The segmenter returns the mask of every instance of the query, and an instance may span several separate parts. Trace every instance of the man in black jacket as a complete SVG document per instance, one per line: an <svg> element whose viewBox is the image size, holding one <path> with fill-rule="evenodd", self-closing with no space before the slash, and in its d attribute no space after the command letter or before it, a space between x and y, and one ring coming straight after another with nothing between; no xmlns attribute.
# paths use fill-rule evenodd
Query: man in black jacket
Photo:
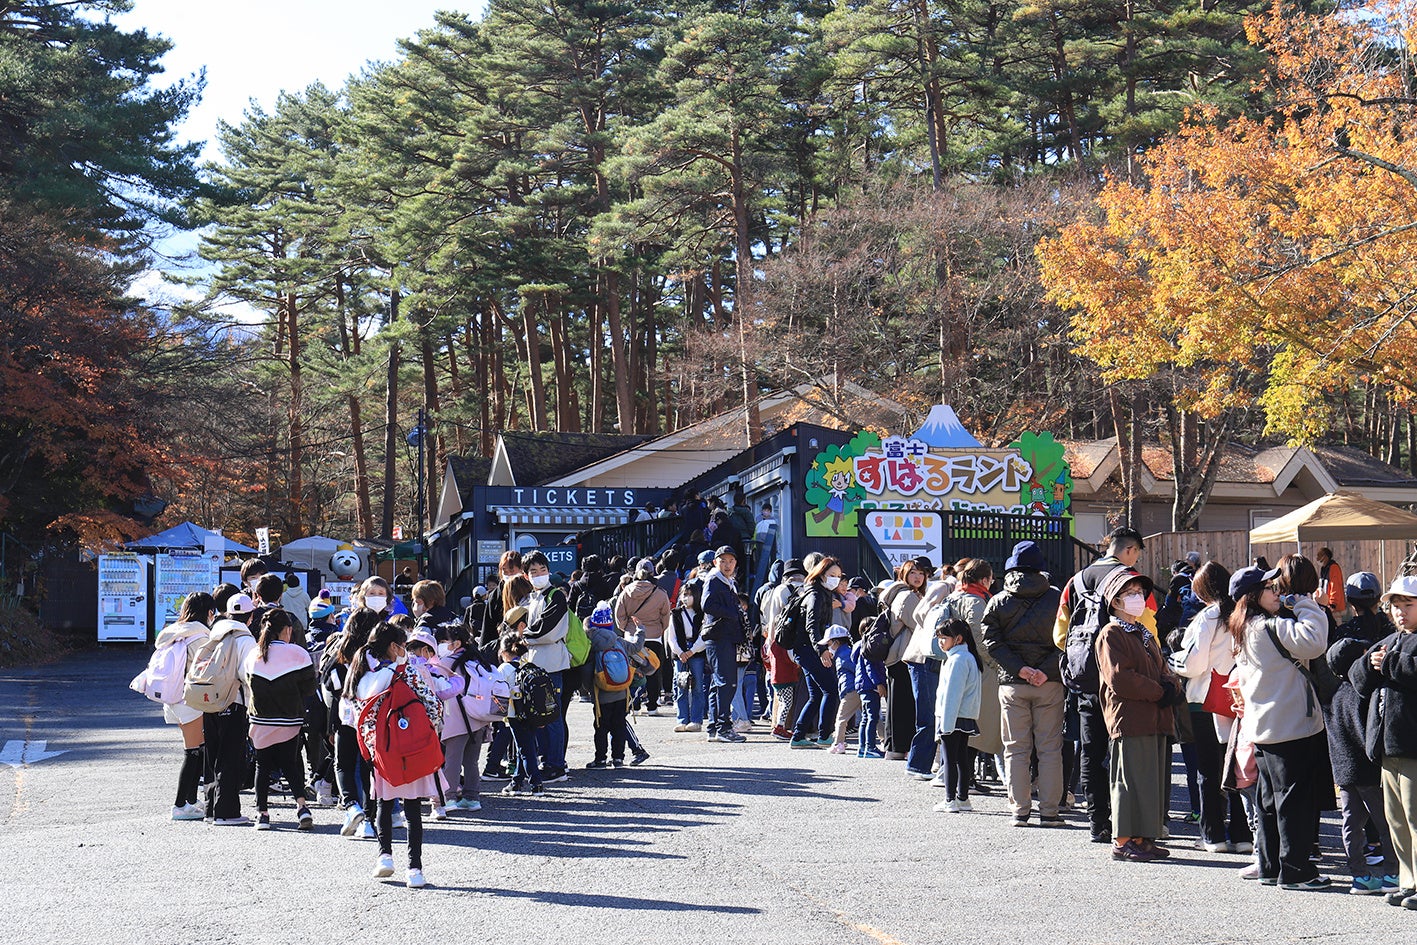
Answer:
<svg viewBox="0 0 1417 945"><path fill-rule="evenodd" d="M737 648L745 639L737 587L734 580L737 568L737 558L730 546L719 547L715 557L715 567L707 576L702 593L702 638L706 643L705 652L710 680L706 721L707 738L711 741L734 743L746 741L745 737L733 730L731 709L737 686Z"/></svg>
<svg viewBox="0 0 1417 945"><path fill-rule="evenodd" d="M1053 627L1061 595L1043 571L1047 564L1043 554L1033 541L1018 542L1006 564L1003 590L989 601L982 616L983 643L998 666L1008 791L1015 826L1028 826L1031 809L1030 757L1036 752L1039 813L1041 826L1057 826L1064 823L1058 813L1063 784L1062 742L1066 692L1061 681L1058 652L1053 639Z"/></svg>

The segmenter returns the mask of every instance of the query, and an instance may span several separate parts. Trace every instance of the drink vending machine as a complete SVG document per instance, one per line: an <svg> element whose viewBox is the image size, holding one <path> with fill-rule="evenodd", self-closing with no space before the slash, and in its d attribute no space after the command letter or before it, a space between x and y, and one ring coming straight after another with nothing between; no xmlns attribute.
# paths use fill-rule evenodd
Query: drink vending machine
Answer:
<svg viewBox="0 0 1417 945"><path fill-rule="evenodd" d="M149 630L148 577L148 560L132 553L99 555L98 564L98 642L146 642Z"/></svg>
<svg viewBox="0 0 1417 945"><path fill-rule="evenodd" d="M210 592L216 583L220 559L194 550L177 550L156 555L156 589L154 607L155 627L162 628L176 621L182 602L188 594L199 592Z"/></svg>

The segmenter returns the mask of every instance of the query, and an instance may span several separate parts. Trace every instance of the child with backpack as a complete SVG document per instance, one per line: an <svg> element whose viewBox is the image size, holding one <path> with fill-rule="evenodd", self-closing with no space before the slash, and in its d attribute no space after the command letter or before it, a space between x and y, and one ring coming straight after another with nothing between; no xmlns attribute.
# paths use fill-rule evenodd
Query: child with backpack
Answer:
<svg viewBox="0 0 1417 945"><path fill-rule="evenodd" d="M448 705L462 696L465 690L466 677L450 673L438 658L438 643L431 630L416 624L411 631L403 624L403 616L394 619L407 634L406 648L409 654L409 660L428 675L436 696L444 706L442 730L448 727ZM449 800L449 784L443 779L441 769L437 778L438 791L430 800L432 804L432 815L435 820L443 820L447 818L449 808L458 809ZM443 759L446 766L446 745Z"/></svg>
<svg viewBox="0 0 1417 945"><path fill-rule="evenodd" d="M882 700L886 697L888 677L884 661L872 658L866 651L866 642L861 638L853 647L856 688L861 705L861 716L858 737L858 758L871 759L883 759L884 755L878 744L878 733L880 729ZM875 617L864 617L861 622L862 632L873 621Z"/></svg>
<svg viewBox="0 0 1417 945"><path fill-rule="evenodd" d="M469 633L464 625L445 625L439 629L438 657L440 666L449 677L461 680L463 692L445 701L443 740L445 763L442 774L448 786L446 804L448 808L470 811L481 811L479 764L481 751L489 732L488 711L479 711L480 704L473 691L485 688L480 680L491 679L491 671L481 662L476 651L469 646ZM510 687L505 687L509 703Z"/></svg>
<svg viewBox="0 0 1417 945"><path fill-rule="evenodd" d="M257 646L243 663L242 674L249 701L249 737L255 750L257 830L270 830L269 787L276 771L283 773L296 803L298 830L313 830L313 818L306 803L304 771L300 751L300 733L305 720L305 700L316 693L316 676L310 653L303 647L293 643L294 621L287 611L271 607L261 614Z"/></svg>
<svg viewBox="0 0 1417 945"><path fill-rule="evenodd" d="M189 667L184 688L184 701L187 706L203 712L203 736L207 751L207 765L211 770L205 814L218 826L247 826L252 822L241 814L240 794L247 771L247 746L248 728L247 707L240 677L240 669L257 646L249 628L255 605L245 593L224 593L213 597L223 614L213 625L207 639L199 648Z"/></svg>
<svg viewBox="0 0 1417 945"><path fill-rule="evenodd" d="M629 691L636 676L634 663L644 649L644 628L638 628L634 638L628 640L616 632L613 613L608 605L600 605L591 615L586 624L591 641L595 672L594 688L595 714L594 738L595 759L586 766L591 770L619 767L625 765L626 725Z"/></svg>
<svg viewBox="0 0 1417 945"><path fill-rule="evenodd" d="M328 708L334 735L334 767L339 806L346 814L340 831L341 835L353 839L376 839L372 821L366 820L365 804L370 792L370 768L360 753L355 702L343 697L345 682L358 651L368 639L369 635L382 621L380 614L367 609L358 609L348 618L344 630L328 640L317 670L318 682L323 700Z"/></svg>
<svg viewBox="0 0 1417 945"><path fill-rule="evenodd" d="M527 660L530 647L517 633L504 633L499 642L499 653L502 661L497 671L512 690L507 720L511 735L516 747L516 758L511 781L501 793L508 796L539 795L543 794L543 785L536 744L536 733L539 726L527 713L529 692L523 688L523 681L530 682L532 673L523 674L523 669L536 666Z"/></svg>
<svg viewBox="0 0 1417 945"><path fill-rule="evenodd" d="M148 666L133 683L133 687L163 706L163 715L165 723L179 726L184 743L184 755L171 819L175 821L196 821L204 819L204 811L197 803L199 783L205 763L203 724L204 713L185 704L182 699L187 672L209 634L208 625L217 607L211 594L199 592L187 596L182 603L177 621L163 629L156 638L153 657Z"/></svg>
<svg viewBox="0 0 1417 945"><path fill-rule="evenodd" d="M934 811L956 813L973 811L968 798L972 757L968 742L969 738L980 733L977 722L982 704L982 662L970 623L964 620L951 618L938 625L935 631L934 656L943 659L935 707L936 732L942 748L947 799L934 805Z"/></svg>
<svg viewBox="0 0 1417 945"><path fill-rule="evenodd" d="M385 622L377 625L352 661L343 696L355 705L362 753L372 766L371 794L380 851L373 877L383 879L394 875L392 851L395 800L403 800L408 840L408 866L406 886L419 889L427 884L422 869L423 832L421 799L437 797L436 774L443 762L439 733L442 722L442 706L427 670L409 659L404 630Z"/></svg>
<svg viewBox="0 0 1417 945"><path fill-rule="evenodd" d="M842 754L846 752L846 735L850 723L860 709L861 700L856 683L856 662L850 633L845 626L835 624L828 628L825 640L827 651L835 671L839 704L836 718L835 739L830 749L831 754Z"/></svg>

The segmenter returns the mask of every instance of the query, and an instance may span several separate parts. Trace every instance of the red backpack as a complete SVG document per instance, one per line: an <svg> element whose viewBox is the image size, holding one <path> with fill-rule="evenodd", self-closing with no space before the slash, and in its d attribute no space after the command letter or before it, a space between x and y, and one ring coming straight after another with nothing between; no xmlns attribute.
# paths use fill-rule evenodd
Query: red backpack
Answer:
<svg viewBox="0 0 1417 945"><path fill-rule="evenodd" d="M387 691L380 697L370 701L361 714L358 727L362 732L369 720L369 712L374 711L372 739L360 739L361 752L385 781L394 786L400 786L432 774L444 765L444 757L438 733L422 701L401 675L396 675Z"/></svg>

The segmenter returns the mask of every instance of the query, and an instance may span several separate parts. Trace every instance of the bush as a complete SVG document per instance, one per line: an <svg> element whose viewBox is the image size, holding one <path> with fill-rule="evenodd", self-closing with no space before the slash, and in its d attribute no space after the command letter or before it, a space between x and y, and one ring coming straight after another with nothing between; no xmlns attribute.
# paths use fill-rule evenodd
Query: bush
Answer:
<svg viewBox="0 0 1417 945"><path fill-rule="evenodd" d="M13 603L0 603L0 669L51 662L64 654L66 648L51 631L41 625L36 615L24 607Z"/></svg>

